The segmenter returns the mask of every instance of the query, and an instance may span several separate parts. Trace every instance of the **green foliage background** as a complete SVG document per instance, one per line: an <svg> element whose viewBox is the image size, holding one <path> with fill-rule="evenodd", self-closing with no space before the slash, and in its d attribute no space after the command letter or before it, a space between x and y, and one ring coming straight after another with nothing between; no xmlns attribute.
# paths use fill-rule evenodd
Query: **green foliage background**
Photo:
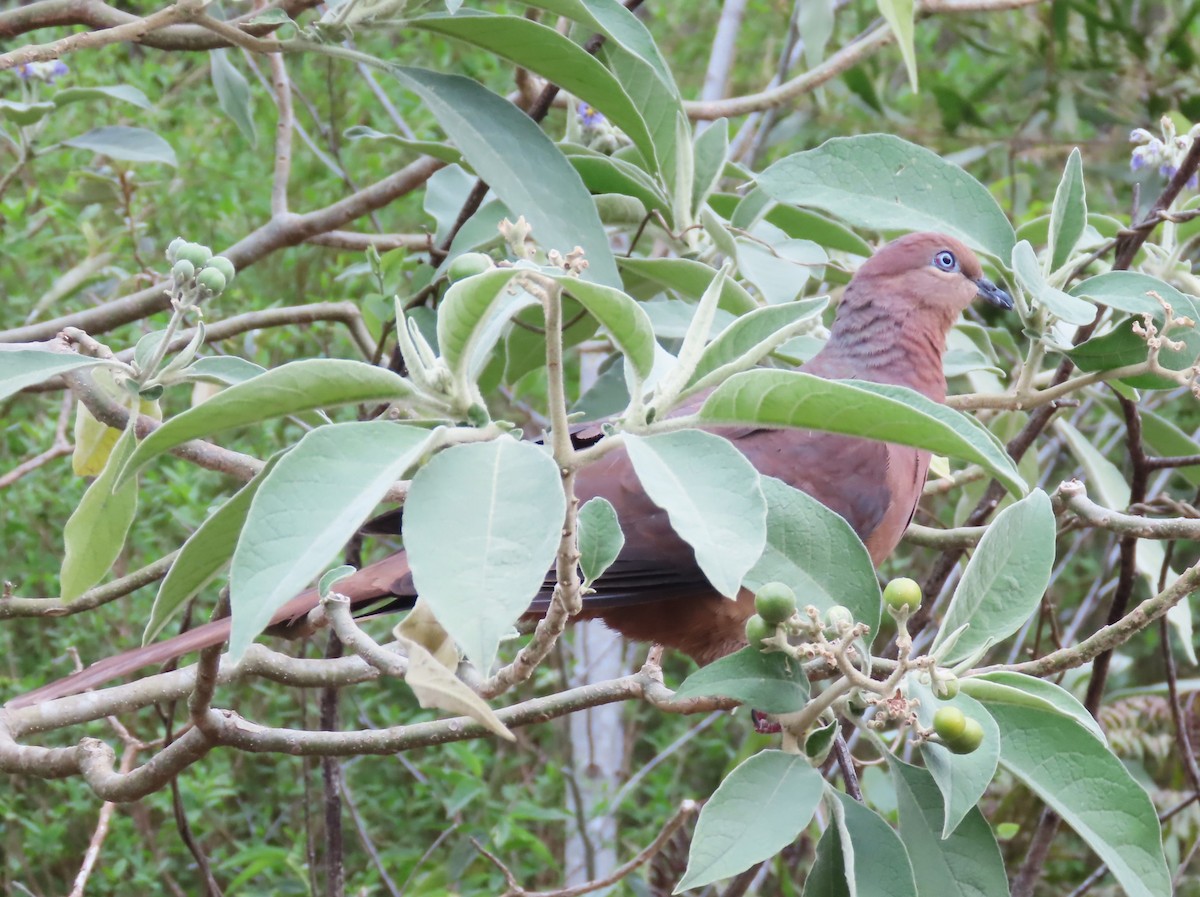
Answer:
<svg viewBox="0 0 1200 897"><path fill-rule="evenodd" d="M1200 44L1199 3L1128 4L1101 0L1055 0L1031 12L944 16L918 23L916 46L923 88L914 95L896 49L876 54L780 114L753 168L835 136L887 130L958 161L992 190L1016 225L1047 213L1065 158L1074 145L1084 150L1091 209L1117 215L1158 193L1156 172L1130 173L1128 132L1168 113L1200 119L1200 94L1193 70ZM80 104L53 116L49 139L62 139L103 121L151 128L168 139L183 162L179 168L108 163L65 148L40 157L0 200L0 328L19 325L58 276L92 253L110 251L114 258L82 292L36 313L44 319L139 287L139 268L159 270L162 247L179 233L220 250L268 219L273 106L250 73L258 138L256 146L219 109L204 54L171 54L122 44L70 57L69 84L133 84L152 100L149 113L117 103ZM566 721L523 729L516 745L471 741L392 758L361 757L346 764L348 889L377 894L382 884L356 827L366 832L393 879L413 894L500 893L504 880L470 845L473 837L506 860L526 887L555 887L570 784L563 774ZM180 801L229 893L309 894L320 821L320 776L317 763L219 750L179 779ZM341 138L352 124L392 130L373 93L351 65L315 57L291 64L300 122L340 172L297 143L290 198L294 210L319 207L398 168L412 157L388 143ZM626 707L630 773L701 728L685 747L649 771L617 807L624 854L647 843L680 800L709 794L732 767L766 743L739 715L698 722L633 704ZM66 891L94 827L96 801L81 783L13 778L0 793L0 884L46 894ZM3 490L0 518L1 574L27 597L55 595L61 528L86 487L63 459ZM0 690L15 694L71 668L70 645L92 660L106 653L105 644L135 644L153 596L148 588L120 605L64 621L7 620L0 628ZM115 814L91 894L198 893L200 879L172 821L171 794L159 793ZM214 312L219 317L276 305L364 298L368 278L344 275L359 257L310 244L273 255L240 275ZM224 486L221 477L169 459L143 488L136 541L119 565L134 570L173 549L201 522ZM1130 694L1106 707L1113 743L1165 808L1183 788L1165 734L1171 727L1156 699ZM495 58L419 31L357 34L360 48L400 62L468 75L502 94L511 89L511 69ZM707 60L719 5L649 3L642 13L687 97L697 95ZM729 94L753 93L773 76L790 12L789 3L751 0L741 33ZM345 333L332 325L251 334L227 349L270 368L293 358L352 355ZM50 443L58 410L56 397L0 405L0 467L7 469ZM380 726L429 718L402 684L386 683L344 703L346 724ZM261 685L238 695L247 716L315 722L315 704ZM384 231L418 233L433 226L416 192L378 212L371 223ZM1061 837L1047 876L1046 894L1092 869L1092 859L1072 837ZM988 815L994 826L1030 824L1033 802L1027 791L996 787ZM414 96L389 83L383 88L419 139L442 140L434 120ZM877 19L875 4L855 1L839 11L831 47L841 46ZM787 865L812 856L813 844L800 842L775 861L760 893L797 894ZM236 447L263 457L295 434L282 424L238 436ZM1179 857L1200 830L1195 804L1170 825L1170 852ZM1156 674L1157 656L1147 647L1117 682L1132 685ZM911 547L888 563L886 574L924 570L928 554ZM677 879L686 855L670 849L651 878L655 886ZM1081 592L1101 573L1098 561L1085 559L1073 570ZM113 346L132 345L140 333L134 325L106 337ZM153 714L144 714L137 733L148 740L162 732ZM537 688L561 686L560 668L539 670ZM1173 419L1189 433L1199 421L1184 403ZM520 384L517 397L537 403L541 390L537 380ZM0 72L0 97L17 97L17 78ZM547 132L560 136L566 124L560 110L547 119ZM674 657L667 674L682 679L686 664ZM181 411L184 397L170 395L166 413ZM884 804L888 785L868 782ZM153 5L138 2L127 9L148 14ZM626 893L648 887L635 876Z"/></svg>

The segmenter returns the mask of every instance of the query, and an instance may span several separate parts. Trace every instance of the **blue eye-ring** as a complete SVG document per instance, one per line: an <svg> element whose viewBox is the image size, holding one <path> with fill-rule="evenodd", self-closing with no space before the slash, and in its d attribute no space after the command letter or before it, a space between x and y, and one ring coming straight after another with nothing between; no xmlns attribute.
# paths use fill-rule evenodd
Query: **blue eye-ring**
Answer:
<svg viewBox="0 0 1200 897"><path fill-rule="evenodd" d="M947 250L942 250L935 255L933 261L934 266L945 271L952 272L958 270L958 263L954 254Z"/></svg>

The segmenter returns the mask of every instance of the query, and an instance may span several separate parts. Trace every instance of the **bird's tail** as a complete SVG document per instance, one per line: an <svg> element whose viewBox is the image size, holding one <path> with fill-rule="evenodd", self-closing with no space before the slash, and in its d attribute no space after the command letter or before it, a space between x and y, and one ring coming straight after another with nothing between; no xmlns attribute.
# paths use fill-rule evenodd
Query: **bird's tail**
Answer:
<svg viewBox="0 0 1200 897"><path fill-rule="evenodd" d="M133 673L144 667L161 664L226 641L229 637L231 620L226 618L204 624L167 640L137 648L100 660L80 671L10 700L4 707L13 709L79 693ZM366 567L337 583L337 591L348 596L353 607L359 607L380 599L392 598L391 607L411 606L415 598L406 554L401 551ZM302 619L319 601L317 589L310 589L290 600L272 617L271 625L285 627Z"/></svg>

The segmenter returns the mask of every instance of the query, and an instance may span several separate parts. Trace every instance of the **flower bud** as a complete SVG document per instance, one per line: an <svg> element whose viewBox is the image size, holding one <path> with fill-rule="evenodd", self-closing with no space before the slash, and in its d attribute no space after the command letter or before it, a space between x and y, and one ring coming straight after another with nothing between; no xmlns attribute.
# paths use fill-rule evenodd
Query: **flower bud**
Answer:
<svg viewBox="0 0 1200 897"><path fill-rule="evenodd" d="M223 256L217 256L210 258L205 264L205 268L214 268L220 271L224 276L226 285L231 284L235 276L236 270L232 262Z"/></svg>
<svg viewBox="0 0 1200 897"><path fill-rule="evenodd" d="M219 269L207 267L200 271L197 277L197 283L208 290L215 295L220 293L225 289L226 283L225 277Z"/></svg>

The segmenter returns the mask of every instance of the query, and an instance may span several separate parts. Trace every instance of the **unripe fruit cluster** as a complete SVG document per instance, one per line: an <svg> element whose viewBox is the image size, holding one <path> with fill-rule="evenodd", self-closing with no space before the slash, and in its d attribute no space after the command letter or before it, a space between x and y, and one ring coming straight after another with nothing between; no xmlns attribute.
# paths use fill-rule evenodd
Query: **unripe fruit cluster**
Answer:
<svg viewBox="0 0 1200 897"><path fill-rule="evenodd" d="M946 747L956 754L969 754L978 749L983 741L984 733L981 724L966 715L956 707L943 707L936 712L933 722L933 729Z"/></svg>
<svg viewBox="0 0 1200 897"><path fill-rule="evenodd" d="M236 270L232 262L223 256L214 256L209 248L201 244L188 242L179 237L169 244L166 254L168 259L172 264L172 275L177 285L181 286L191 283L194 277L196 285L212 295L219 295L234 278Z"/></svg>

